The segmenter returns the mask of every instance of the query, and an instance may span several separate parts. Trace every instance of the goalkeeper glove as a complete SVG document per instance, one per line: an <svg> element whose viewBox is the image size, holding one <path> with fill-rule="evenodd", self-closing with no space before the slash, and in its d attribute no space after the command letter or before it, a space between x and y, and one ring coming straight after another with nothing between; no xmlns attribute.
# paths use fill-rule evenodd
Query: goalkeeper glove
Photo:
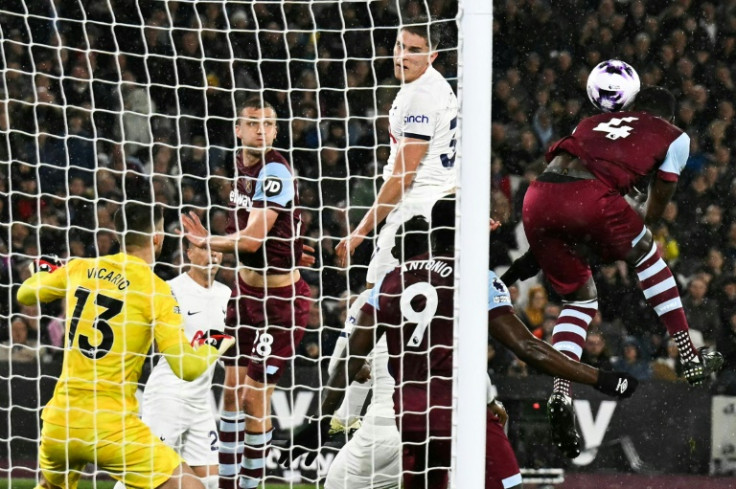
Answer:
<svg viewBox="0 0 736 489"><path fill-rule="evenodd" d="M638 380L630 374L622 372L602 371L599 371L598 381L593 387L603 393L611 396L615 396L621 398L629 398L634 392L638 385Z"/></svg>
<svg viewBox="0 0 736 489"><path fill-rule="evenodd" d="M61 267L63 264L57 255L53 254L43 256L38 259L31 262L29 266L29 269L33 275L34 274L40 272L46 272L50 273L54 272L57 268Z"/></svg>
<svg viewBox="0 0 736 489"><path fill-rule="evenodd" d="M280 440L271 444L280 449L281 453L278 463L283 464L285 468L290 468L294 460L306 453L308 453L304 460L306 466L311 465L319 454L321 445L327 440L330 427L330 418L326 417L320 420L318 419L311 419L294 432L294 436L292 440Z"/></svg>
<svg viewBox="0 0 736 489"><path fill-rule="evenodd" d="M217 330L210 330L206 332L200 331L196 333L191 342L191 346L195 348L206 344L215 348L221 356L223 354L234 345L235 341L234 337Z"/></svg>

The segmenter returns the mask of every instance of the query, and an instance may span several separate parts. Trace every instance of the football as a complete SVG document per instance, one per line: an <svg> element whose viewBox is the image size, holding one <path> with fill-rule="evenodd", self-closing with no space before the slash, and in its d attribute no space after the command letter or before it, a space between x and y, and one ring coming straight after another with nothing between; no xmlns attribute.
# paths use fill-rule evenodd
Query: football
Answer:
<svg viewBox="0 0 736 489"><path fill-rule="evenodd" d="M590 73L587 80L587 90L588 98L595 107L604 112L611 112L623 110L632 103L640 89L640 80L636 70L626 62L618 60L608 60L598 64Z"/></svg>

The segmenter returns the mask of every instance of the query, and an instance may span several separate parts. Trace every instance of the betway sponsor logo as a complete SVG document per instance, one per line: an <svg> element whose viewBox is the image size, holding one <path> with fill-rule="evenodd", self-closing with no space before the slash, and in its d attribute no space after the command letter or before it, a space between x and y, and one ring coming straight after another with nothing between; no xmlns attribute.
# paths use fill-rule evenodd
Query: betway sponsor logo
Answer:
<svg viewBox="0 0 736 489"><path fill-rule="evenodd" d="M429 117L425 115L408 115L410 116L405 116L404 121L405 124L416 123L420 124L429 123Z"/></svg>
<svg viewBox="0 0 736 489"><path fill-rule="evenodd" d="M247 195L239 193L237 190L232 190L230 193L230 202L235 203L236 207L245 207L249 210L252 206L252 202L251 198Z"/></svg>
<svg viewBox="0 0 736 489"><path fill-rule="evenodd" d="M616 408L618 402L607 400L601 402L597 415L593 414L589 400L574 400L574 408L576 413L578 424L584 443L584 449L578 457L572 460L574 464L580 466L588 465L594 461L597 455L598 449L601 445Z"/></svg>

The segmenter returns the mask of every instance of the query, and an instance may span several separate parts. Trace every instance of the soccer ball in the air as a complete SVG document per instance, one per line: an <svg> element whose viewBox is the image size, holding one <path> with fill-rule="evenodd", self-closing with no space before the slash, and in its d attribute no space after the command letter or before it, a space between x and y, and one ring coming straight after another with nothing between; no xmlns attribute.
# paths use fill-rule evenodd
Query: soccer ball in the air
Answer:
<svg viewBox="0 0 736 489"><path fill-rule="evenodd" d="M640 88L640 80L636 71L628 63L618 60L609 60L600 63L591 71L587 80L587 91L588 97L595 107L605 112L612 112L622 110L632 103Z"/></svg>

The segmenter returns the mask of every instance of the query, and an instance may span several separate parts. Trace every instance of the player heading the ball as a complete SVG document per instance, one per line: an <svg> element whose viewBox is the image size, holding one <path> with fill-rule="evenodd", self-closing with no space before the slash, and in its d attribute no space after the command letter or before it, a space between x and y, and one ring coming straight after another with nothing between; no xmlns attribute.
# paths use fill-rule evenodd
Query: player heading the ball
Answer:
<svg viewBox="0 0 736 489"><path fill-rule="evenodd" d="M403 482L406 489L429 487L439 489L447 487L451 458L453 397L454 307L455 199L451 197L438 200L432 211L430 233L431 251L412 258L386 275L374 288L368 301L361 309L344 358L330 377L322 404L322 419L312 421L295 435L290 452L285 450L279 462L287 462L309 451L308 464L329 431L330 417L342 400L347 380L354 379L377 340L386 336L390 370L396 381L394 396L396 423L401 433ZM489 270L488 279L488 332L521 359L543 372L590 385L609 395L625 398L631 396L637 387L636 379L624 372L606 372L573 361L533 335L515 314L507 287ZM515 458L510 452L507 463L500 463L497 456L486 457L486 487L520 487L520 477L513 477ZM506 438L497 420L489 414L487 425L487 451L500 450L497 441ZM486 372L478 372L479 388L486 388Z"/></svg>

